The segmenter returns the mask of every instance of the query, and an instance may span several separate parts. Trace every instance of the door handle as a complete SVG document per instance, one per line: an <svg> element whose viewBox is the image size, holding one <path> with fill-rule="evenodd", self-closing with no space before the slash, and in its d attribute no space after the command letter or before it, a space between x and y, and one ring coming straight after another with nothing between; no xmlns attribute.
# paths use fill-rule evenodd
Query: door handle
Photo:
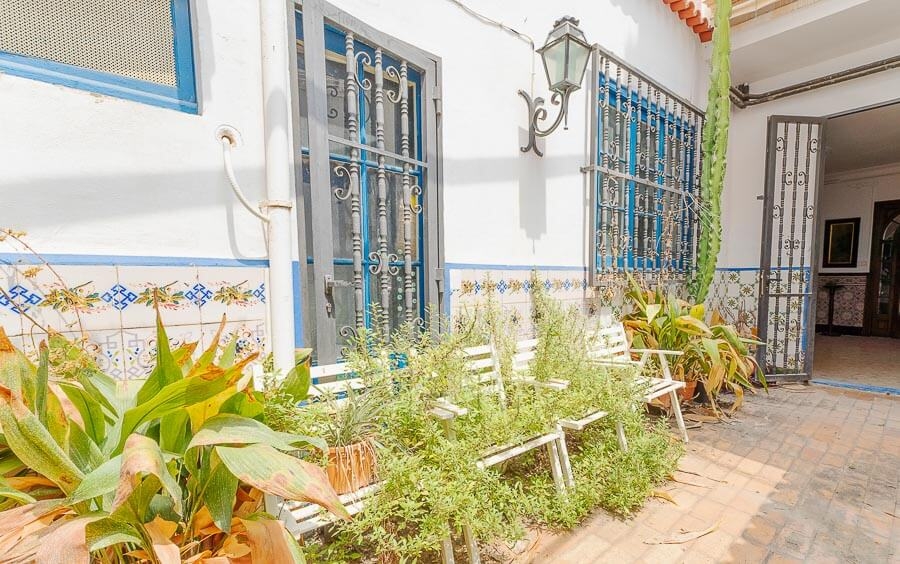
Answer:
<svg viewBox="0 0 900 564"><path fill-rule="evenodd" d="M325 309L328 316L334 316L334 291L335 287L351 287L351 283L344 280L336 280L333 275L327 273L324 277L324 285Z"/></svg>

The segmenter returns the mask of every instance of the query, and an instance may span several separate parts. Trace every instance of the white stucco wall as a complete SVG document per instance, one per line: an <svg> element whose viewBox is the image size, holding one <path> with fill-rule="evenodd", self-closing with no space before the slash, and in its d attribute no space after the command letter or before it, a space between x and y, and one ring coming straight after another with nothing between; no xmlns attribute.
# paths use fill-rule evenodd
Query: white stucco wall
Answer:
<svg viewBox="0 0 900 564"><path fill-rule="evenodd" d="M335 4L373 26L443 58L443 136L446 260L450 262L501 265L586 265L585 242L586 185L579 168L586 163L587 86L573 96L568 131L559 130L546 139L544 158L519 152L528 118L524 101L516 93L523 89L548 98L543 68L526 41L474 18L448 0L337 0ZM705 75L701 43L663 3L608 0L587 3L570 0L557 2L485 0L466 4L532 38L539 47L557 18L567 14L578 17L589 42L596 42L693 102L705 97L705 91L697 88L699 75Z"/></svg>
<svg viewBox="0 0 900 564"><path fill-rule="evenodd" d="M265 254L260 223L236 204L222 173L220 145L213 139L217 125L229 122L241 131L245 145L233 155L238 174L250 200L259 200L263 192L263 168L258 10L256 3L239 0L198 0L195 4L195 40L201 115L194 115L7 75L0 75L0 190L4 194L0 225L26 230L34 247L47 253L260 258Z"/></svg>
<svg viewBox="0 0 900 564"><path fill-rule="evenodd" d="M895 69L821 89L744 109L733 109L729 134L728 165L725 193L723 197L723 245L718 264L725 267L753 267L759 264L763 204L756 196L764 194L767 118L773 115L786 115L828 117L896 100L900 91L900 70ZM754 93L784 86L895 55L900 47L900 41L893 41L771 78L753 84ZM828 134L826 126L826 148Z"/></svg>
<svg viewBox="0 0 900 564"><path fill-rule="evenodd" d="M263 191L258 15L255 3L238 0L197 0L194 12L201 114L197 116L11 76L0 76L0 151L3 167L2 191L9 195L0 214L0 224L27 230L34 246L48 253L259 258L266 255L260 225L234 201L222 173L220 149L212 134L224 122L239 128L245 143L234 155L238 176L250 200L260 199ZM336 5L380 30L436 54L443 58L446 257L449 262L584 265L585 185L578 168L585 163L586 88L574 96L570 128L548 137L544 159L518 152L527 117L523 100L515 93L521 88L547 96L541 63L526 42L476 19L447 0L338 0ZM706 93L695 89L705 71L698 39L660 2L507 2L495 0L470 3L477 9L531 36L540 47L556 18L567 13L580 17L587 36L695 102Z"/></svg>

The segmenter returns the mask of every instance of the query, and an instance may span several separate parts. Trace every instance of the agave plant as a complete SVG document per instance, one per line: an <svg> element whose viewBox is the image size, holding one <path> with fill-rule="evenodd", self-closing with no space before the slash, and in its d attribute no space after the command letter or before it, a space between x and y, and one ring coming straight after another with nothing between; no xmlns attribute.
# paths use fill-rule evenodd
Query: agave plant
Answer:
<svg viewBox="0 0 900 564"><path fill-rule="evenodd" d="M165 329L157 317L157 364L146 380L118 382L88 364L72 378L58 379L49 377L49 347L41 342L39 363L35 365L0 332L0 523L0 563L196 563L303 562L299 546L278 520L260 512L263 492L316 503L343 517L349 517L320 468L288 453L306 449L325 449L325 442L311 437L274 431L262 422L263 396L249 388L245 368L254 356L236 361L234 341L217 356L224 320L211 344L196 360L192 359L195 343L171 351ZM288 378L303 395L309 382L308 353Z"/></svg>
<svg viewBox="0 0 900 564"><path fill-rule="evenodd" d="M705 322L706 312L703 304L692 304L673 296L667 296L659 289L652 291L641 288L632 278L627 296L633 307L632 313L624 317L623 322L633 347L638 348L671 350L682 351L682 355L674 358L671 365L674 378L686 381L696 380L703 383L713 409L719 411L717 400L722 390L726 389L734 393L735 399L731 412L737 410L742 405L744 389L753 390L751 379L754 375L765 388L766 384L765 378L748 347L760 342L740 336L733 326L718 322L720 318L714 315L712 319L718 323L709 325Z"/></svg>

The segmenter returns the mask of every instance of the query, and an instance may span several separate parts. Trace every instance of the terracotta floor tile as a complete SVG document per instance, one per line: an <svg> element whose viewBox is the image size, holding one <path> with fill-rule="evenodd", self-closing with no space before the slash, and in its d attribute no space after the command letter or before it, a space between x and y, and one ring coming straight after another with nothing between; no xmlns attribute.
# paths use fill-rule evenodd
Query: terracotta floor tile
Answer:
<svg viewBox="0 0 900 564"><path fill-rule="evenodd" d="M679 480L693 484L672 482L663 487L677 502L677 506L653 499L631 519L623 522L600 511L571 533L541 537L531 562L655 562L701 564L716 562L805 562L815 564L835 562L900 562L900 522L884 513L900 511L900 398L858 393L812 385L805 393L793 393L774 387L770 393L748 397L737 421L727 425L710 424L693 431L680 469L699 474L676 473ZM701 531L718 522L718 528L710 534L678 545L649 545L644 542L664 540L684 531Z"/></svg>

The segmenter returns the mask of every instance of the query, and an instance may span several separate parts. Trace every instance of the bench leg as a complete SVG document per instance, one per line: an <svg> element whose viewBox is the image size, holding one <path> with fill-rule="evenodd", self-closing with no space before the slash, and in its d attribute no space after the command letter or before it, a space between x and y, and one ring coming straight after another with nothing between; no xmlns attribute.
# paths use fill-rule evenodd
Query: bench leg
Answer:
<svg viewBox="0 0 900 564"><path fill-rule="evenodd" d="M551 469L553 478L557 491L562 494L565 494L565 485L560 463L560 459L559 450L557 445L558 441L554 440L547 443L548 454L550 459Z"/></svg>
<svg viewBox="0 0 900 564"><path fill-rule="evenodd" d="M451 537L447 536L442 542L442 551L441 549L442 564L455 564L455 561Z"/></svg>
<svg viewBox="0 0 900 564"><path fill-rule="evenodd" d="M671 402L676 420L679 428L681 432L684 444L689 442L689 441L678 397L677 391L673 390L670 394Z"/></svg>
<svg viewBox="0 0 900 564"><path fill-rule="evenodd" d="M475 538L469 525L464 525L463 528L464 539L466 544L470 564L481 564L481 562L476 538Z"/></svg>
<svg viewBox="0 0 900 564"><path fill-rule="evenodd" d="M574 477L567 448L565 432L561 426L557 426L559 436L557 449L558 449L565 484L567 488L575 488Z"/></svg>
<svg viewBox="0 0 900 564"><path fill-rule="evenodd" d="M624 452L628 452L628 445L626 437L624 431L624 427L621 421L616 423L616 428L617 436L620 448Z"/></svg>

